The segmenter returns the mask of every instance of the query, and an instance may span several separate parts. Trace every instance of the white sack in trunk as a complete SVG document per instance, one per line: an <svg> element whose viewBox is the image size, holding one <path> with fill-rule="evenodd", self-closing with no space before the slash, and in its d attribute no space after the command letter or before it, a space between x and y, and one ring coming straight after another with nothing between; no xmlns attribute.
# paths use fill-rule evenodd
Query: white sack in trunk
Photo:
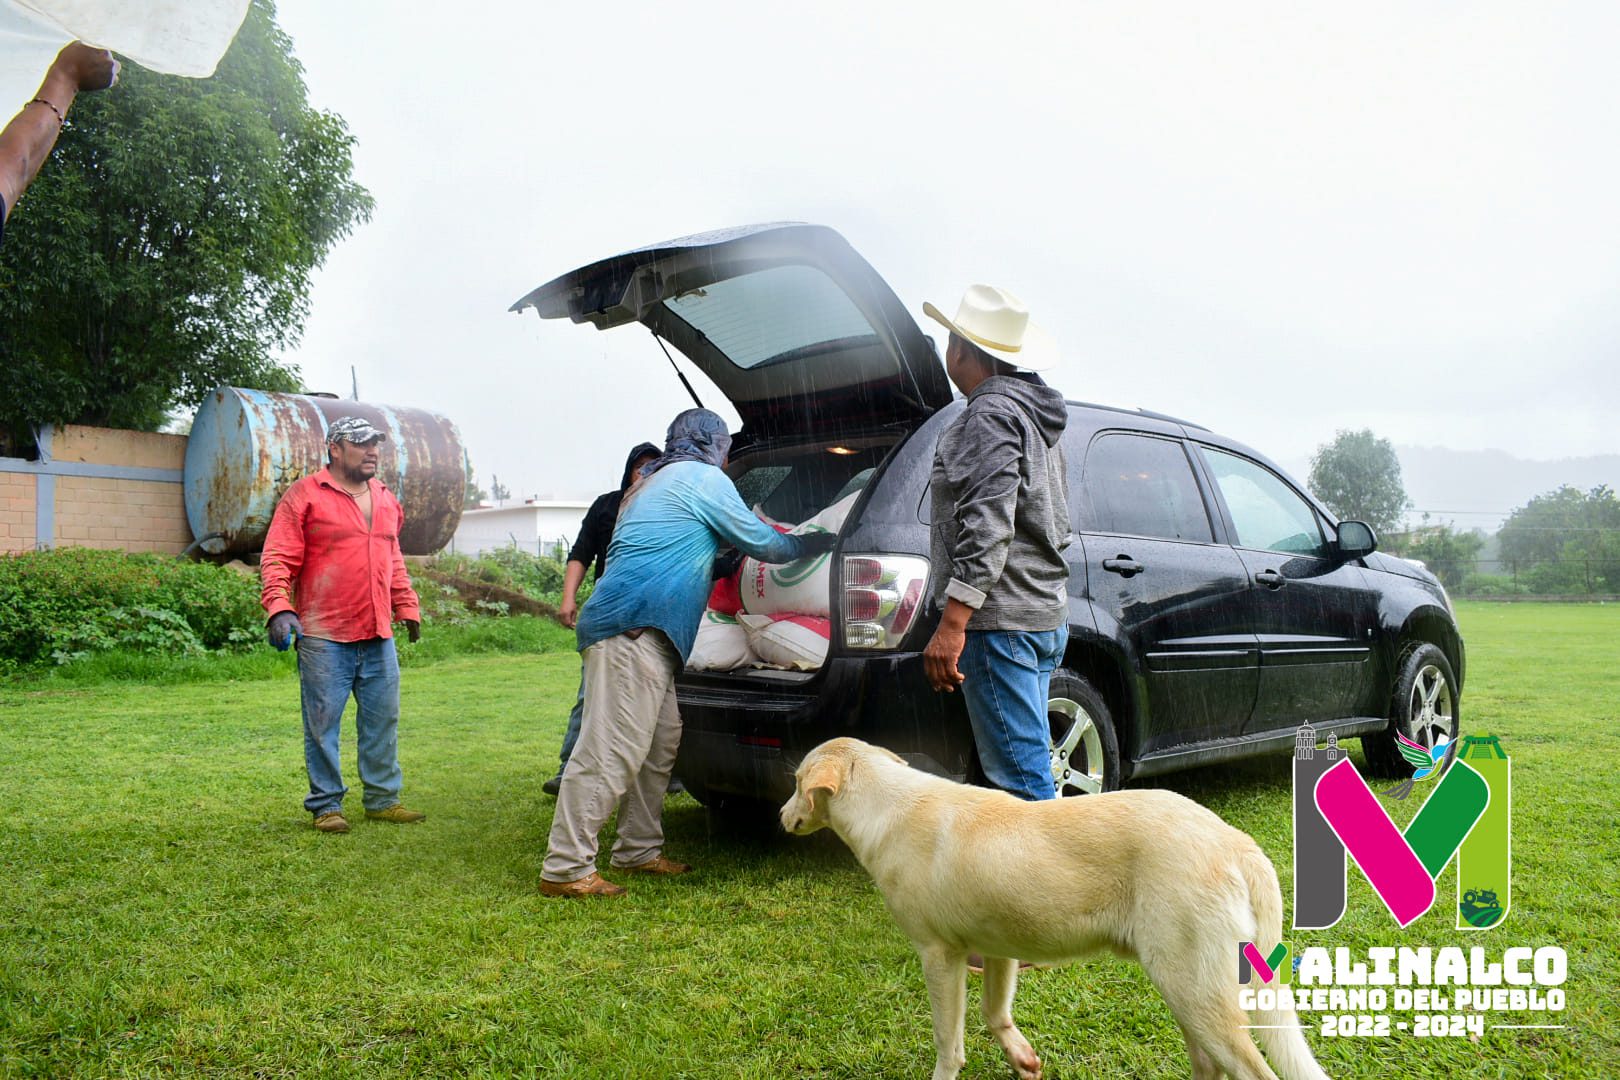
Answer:
<svg viewBox="0 0 1620 1080"><path fill-rule="evenodd" d="M767 663L798 670L817 670L825 664L830 642L830 620L824 617L787 613L772 615L742 615L738 618L747 629L749 644L759 658Z"/></svg>
<svg viewBox="0 0 1620 1080"><path fill-rule="evenodd" d="M754 663L757 658L751 649L747 630L735 618L710 609L704 611L687 665L690 670L728 671Z"/></svg>
<svg viewBox="0 0 1620 1080"><path fill-rule="evenodd" d="M750 614L765 615L788 612L824 616L830 616L831 554L823 554L784 565L766 564L750 557L743 560L739 583L744 610ZM794 535L818 532L839 532L860 492L856 491L789 531Z"/></svg>

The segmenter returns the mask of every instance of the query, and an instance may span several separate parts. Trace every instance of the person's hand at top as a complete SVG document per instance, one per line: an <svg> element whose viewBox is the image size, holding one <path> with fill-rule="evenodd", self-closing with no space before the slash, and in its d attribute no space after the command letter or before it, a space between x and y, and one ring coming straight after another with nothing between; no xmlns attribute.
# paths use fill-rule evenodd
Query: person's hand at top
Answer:
<svg viewBox="0 0 1620 1080"><path fill-rule="evenodd" d="M69 110L78 92L107 89L116 81L119 65L109 51L74 42L62 49L54 59L35 97L24 104L19 112L0 131L0 217L8 217L50 154Z"/></svg>
<svg viewBox="0 0 1620 1080"><path fill-rule="evenodd" d="M109 50L91 47L79 41L74 41L60 51L52 65L51 73L60 75L69 80L75 91L88 92L108 89L116 83L121 66Z"/></svg>

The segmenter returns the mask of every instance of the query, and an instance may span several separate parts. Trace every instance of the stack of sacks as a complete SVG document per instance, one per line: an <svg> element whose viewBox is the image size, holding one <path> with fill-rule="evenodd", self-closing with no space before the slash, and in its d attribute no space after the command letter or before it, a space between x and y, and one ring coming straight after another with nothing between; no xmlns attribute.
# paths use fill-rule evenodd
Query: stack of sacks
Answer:
<svg viewBox="0 0 1620 1080"><path fill-rule="evenodd" d="M715 582L698 630L687 666L691 670L729 671L755 663L758 659L750 647L747 630L737 620L742 607L738 584L739 571Z"/></svg>
<svg viewBox="0 0 1620 1080"><path fill-rule="evenodd" d="M744 666L766 666L798 670L817 670L825 663L830 637L831 555L826 554L784 565L764 564L750 557L744 560L737 573L715 582L687 667L693 670L729 671ZM796 534L840 531L859 493L855 492L798 526L790 527L759 515L779 531Z"/></svg>
<svg viewBox="0 0 1620 1080"><path fill-rule="evenodd" d="M746 629L752 650L765 664L798 670L817 670L825 663L830 637L831 557L830 553L784 565L764 564L752 558L744 559L740 572L741 623ZM860 493L855 492L789 531L794 534L840 531Z"/></svg>

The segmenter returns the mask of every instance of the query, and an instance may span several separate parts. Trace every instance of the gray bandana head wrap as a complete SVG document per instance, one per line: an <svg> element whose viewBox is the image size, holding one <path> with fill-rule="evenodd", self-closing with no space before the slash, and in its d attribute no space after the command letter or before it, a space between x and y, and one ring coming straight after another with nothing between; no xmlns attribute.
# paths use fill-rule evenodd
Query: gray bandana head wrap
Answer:
<svg viewBox="0 0 1620 1080"><path fill-rule="evenodd" d="M726 458L732 441L723 419L711 410L695 408L683 411L675 417L668 428L664 453L641 470L641 476L646 477L666 466L681 461L700 461L718 467Z"/></svg>

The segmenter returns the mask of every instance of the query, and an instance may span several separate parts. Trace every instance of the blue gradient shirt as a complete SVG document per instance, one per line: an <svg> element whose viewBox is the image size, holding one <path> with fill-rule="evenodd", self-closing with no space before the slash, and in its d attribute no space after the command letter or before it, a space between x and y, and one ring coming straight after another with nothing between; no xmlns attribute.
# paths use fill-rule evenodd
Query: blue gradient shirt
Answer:
<svg viewBox="0 0 1620 1080"><path fill-rule="evenodd" d="M765 524L743 502L730 478L718 467L695 461L681 461L666 466L644 479L634 493L626 496L608 551L607 567L580 613L575 633L578 650L638 627L658 628L673 642L684 662L689 656L712 585L712 562L723 545L732 545L766 563L790 563L800 556L800 541Z"/></svg>

